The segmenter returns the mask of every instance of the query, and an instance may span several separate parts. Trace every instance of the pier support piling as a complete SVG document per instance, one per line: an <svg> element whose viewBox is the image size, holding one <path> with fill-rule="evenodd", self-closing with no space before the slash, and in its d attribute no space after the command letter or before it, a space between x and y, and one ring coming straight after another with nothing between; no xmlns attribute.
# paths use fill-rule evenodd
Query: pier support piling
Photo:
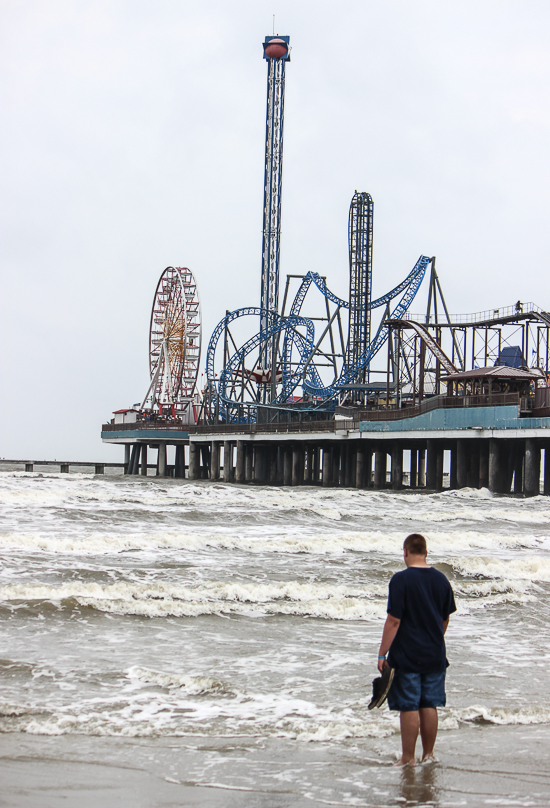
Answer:
<svg viewBox="0 0 550 808"><path fill-rule="evenodd" d="M383 489L386 485L387 454L385 450L377 449L375 452L374 484L374 489Z"/></svg>
<svg viewBox="0 0 550 808"><path fill-rule="evenodd" d="M524 473L525 477L524 486L524 492L525 496L534 496L540 494L540 449L536 440L529 438L525 442L525 462Z"/></svg>
<svg viewBox="0 0 550 808"><path fill-rule="evenodd" d="M468 481L468 446L467 448L468 441L464 439L457 439L457 449L456 451L457 459L456 463L457 467L457 485L459 489L467 487Z"/></svg>
<svg viewBox="0 0 550 808"><path fill-rule="evenodd" d="M419 450L418 469L418 485L421 489L426 487L426 451L424 448Z"/></svg>
<svg viewBox="0 0 550 808"><path fill-rule="evenodd" d="M449 483L449 487L452 491L458 487L457 474L457 442L455 441L451 447L450 452L450 460Z"/></svg>
<svg viewBox="0 0 550 808"><path fill-rule="evenodd" d="M215 481L219 480L220 476L220 443L217 441L211 441L211 460L210 475L210 479Z"/></svg>
<svg viewBox="0 0 550 808"><path fill-rule="evenodd" d="M177 444L175 450L175 477L182 480L185 476L185 446L182 444Z"/></svg>
<svg viewBox="0 0 550 808"><path fill-rule="evenodd" d="M147 443L141 446L141 468L140 470L141 476L147 476L148 449ZM176 447L176 450L180 447Z"/></svg>
<svg viewBox="0 0 550 808"><path fill-rule="evenodd" d="M427 443L426 480L426 488L430 490L436 490L437 462L437 441L434 439L429 439Z"/></svg>
<svg viewBox="0 0 550 808"><path fill-rule="evenodd" d="M417 480L418 458L418 449L410 449L410 460L409 483L409 487L414 490L417 486Z"/></svg>
<svg viewBox="0 0 550 808"><path fill-rule="evenodd" d="M131 450L131 445L129 444L125 444L124 447L124 473L125 475L129 473L130 456Z"/></svg>
<svg viewBox="0 0 550 808"><path fill-rule="evenodd" d="M443 490L444 457L444 449L443 445L440 441L436 441L436 459L435 482L435 490L439 492Z"/></svg>
<svg viewBox="0 0 550 808"><path fill-rule="evenodd" d="M327 487L331 485L332 477L332 453L330 447L323 447L322 466L322 486Z"/></svg>
<svg viewBox="0 0 550 808"><path fill-rule="evenodd" d="M292 452L292 480L291 482L293 486L300 485L301 481L302 473L301 475L302 467L302 451L300 445L294 445Z"/></svg>
<svg viewBox="0 0 550 808"><path fill-rule="evenodd" d="M544 474L543 491L544 495L550 495L550 449L547 444L544 450Z"/></svg>
<svg viewBox="0 0 550 808"><path fill-rule="evenodd" d="M467 442L468 452L468 459L467 482L468 487L479 489L479 475L480 465L479 446L477 441L470 440Z"/></svg>
<svg viewBox="0 0 550 808"><path fill-rule="evenodd" d="M210 451L210 447L206 442L201 445L201 466L199 475L201 479L209 479L210 475L210 466L211 462Z"/></svg>
<svg viewBox="0 0 550 808"><path fill-rule="evenodd" d="M365 451L363 447L359 446L356 453L356 461L355 488L361 489L365 487Z"/></svg>
<svg viewBox="0 0 550 808"><path fill-rule="evenodd" d="M279 481L278 464L278 448L274 445L270 445L267 450L269 457L269 479L270 483L275 484Z"/></svg>
<svg viewBox="0 0 550 808"><path fill-rule="evenodd" d="M224 441L224 457L223 480L226 484L232 481L233 473L233 445L232 441Z"/></svg>
<svg viewBox="0 0 550 808"><path fill-rule="evenodd" d="M235 483L241 484L245 482L245 461L246 449L245 442L237 440L236 458Z"/></svg>
<svg viewBox="0 0 550 808"><path fill-rule="evenodd" d="M401 490L402 486L403 470L403 450L401 445L396 443L392 448L392 464L391 468L392 484L392 490Z"/></svg>
<svg viewBox="0 0 550 808"><path fill-rule="evenodd" d="M167 472L167 446L165 442L160 442L158 448L158 476L165 477Z"/></svg>
<svg viewBox="0 0 550 808"><path fill-rule="evenodd" d="M199 475L199 449L198 444L190 441L189 448L189 468L188 472L189 480L194 480L198 479Z"/></svg>
<svg viewBox="0 0 550 808"><path fill-rule="evenodd" d="M285 445L284 449L283 464L283 486L292 486L293 457L293 453L291 447Z"/></svg>
<svg viewBox="0 0 550 808"><path fill-rule="evenodd" d="M479 488L489 488L489 444L486 440L482 440L480 444L479 455Z"/></svg>
<svg viewBox="0 0 550 808"><path fill-rule="evenodd" d="M489 444L489 489L495 493L500 493L501 489L500 449L499 442L495 439L491 437Z"/></svg>
<svg viewBox="0 0 550 808"><path fill-rule="evenodd" d="M128 475L137 475L139 472L139 468L140 444L135 443L132 447L131 451Z"/></svg>
<svg viewBox="0 0 550 808"><path fill-rule="evenodd" d="M308 445L305 450L305 457L304 480L304 484L309 485L312 481L312 464L313 450L312 446Z"/></svg>

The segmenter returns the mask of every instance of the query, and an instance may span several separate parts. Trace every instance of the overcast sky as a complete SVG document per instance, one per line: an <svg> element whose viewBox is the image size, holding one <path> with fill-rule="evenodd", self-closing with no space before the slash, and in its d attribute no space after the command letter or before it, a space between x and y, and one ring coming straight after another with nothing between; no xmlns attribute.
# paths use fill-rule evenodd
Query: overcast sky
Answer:
<svg viewBox="0 0 550 808"><path fill-rule="evenodd" d="M355 188L374 197L374 295L387 291L408 273L420 254L434 255L450 311L460 313L510 305L520 298L548 308L550 92L550 3L546 0L350 0L344 3L302 0L245 1L103 0L1 0L0 7L2 226L0 320L2 347L0 457L121 460L122 448L102 445L99 428L114 410L140 400L148 386L148 327L153 294L161 271L168 265L189 265L197 278L202 302L204 343L226 309L259 304L266 76L261 44L276 14L275 32L291 36L292 60L287 69L281 275L317 270L328 276L330 287L347 297L347 214Z"/></svg>

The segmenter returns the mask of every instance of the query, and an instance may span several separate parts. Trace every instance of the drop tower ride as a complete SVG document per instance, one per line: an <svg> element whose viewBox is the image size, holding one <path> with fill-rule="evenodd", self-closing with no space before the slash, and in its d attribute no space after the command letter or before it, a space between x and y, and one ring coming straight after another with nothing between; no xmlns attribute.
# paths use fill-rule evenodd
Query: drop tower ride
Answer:
<svg viewBox="0 0 550 808"><path fill-rule="evenodd" d="M281 212L283 140L285 80L285 65L290 59L290 36L266 36L263 44L264 56L268 67L267 86L266 133L265 154L261 291L261 310L260 334L264 334L268 326L267 312L278 312ZM276 367L276 339L272 337L261 342L259 364L269 379Z"/></svg>

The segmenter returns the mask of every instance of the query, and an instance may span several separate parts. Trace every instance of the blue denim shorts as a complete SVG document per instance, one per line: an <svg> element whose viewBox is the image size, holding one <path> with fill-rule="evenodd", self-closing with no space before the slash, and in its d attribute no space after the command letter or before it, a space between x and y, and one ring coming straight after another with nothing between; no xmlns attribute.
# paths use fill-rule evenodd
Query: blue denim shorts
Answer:
<svg viewBox="0 0 550 808"><path fill-rule="evenodd" d="M390 710L405 711L415 711L421 708L446 706L445 683L446 670L435 673L414 673L402 672L396 669L392 685L388 693L387 699Z"/></svg>

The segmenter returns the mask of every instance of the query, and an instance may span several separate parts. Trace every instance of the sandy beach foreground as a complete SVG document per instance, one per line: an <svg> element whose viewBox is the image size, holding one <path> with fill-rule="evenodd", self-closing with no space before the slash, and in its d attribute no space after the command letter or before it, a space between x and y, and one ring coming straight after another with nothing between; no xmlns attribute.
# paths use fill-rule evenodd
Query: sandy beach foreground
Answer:
<svg viewBox="0 0 550 808"><path fill-rule="evenodd" d="M438 764L402 770L392 767L392 754L398 747L395 737L382 742L346 742L345 773L335 760L333 744L303 743L277 739L218 739L200 737L135 739L70 736L47 737L16 733L0 736L1 795L0 805L12 808L56 808L60 806L136 808L167 808L175 805L202 808L264 807L279 808L319 805L374 806L482 806L547 806L550 802L550 728L546 726L507 726L450 731L440 739ZM229 784L225 774L238 767L248 785ZM192 772L198 764L210 770L199 785L193 781ZM303 773L298 786L295 775L298 768ZM251 784L257 773L257 785Z"/></svg>

